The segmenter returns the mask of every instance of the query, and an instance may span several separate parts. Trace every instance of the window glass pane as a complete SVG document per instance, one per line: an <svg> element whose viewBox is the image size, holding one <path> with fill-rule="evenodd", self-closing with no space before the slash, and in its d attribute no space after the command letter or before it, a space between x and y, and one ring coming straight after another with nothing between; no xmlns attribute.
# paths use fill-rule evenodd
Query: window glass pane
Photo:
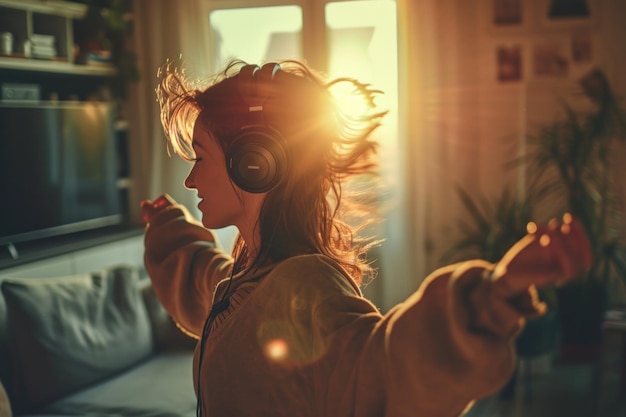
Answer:
<svg viewBox="0 0 626 417"><path fill-rule="evenodd" d="M394 139L397 135L397 98L398 80L397 57L397 32L396 3L390 0L364 0L360 1L333 2L328 3L325 10L326 20L329 74L334 77L341 76L350 76L384 91L378 99L379 104L391 111L385 121L385 132L378 132L381 141L395 143Z"/></svg>
<svg viewBox="0 0 626 417"><path fill-rule="evenodd" d="M258 64L266 61L288 59L302 59L302 9L298 6L280 6L214 10L210 13L209 20L211 31L211 44L213 72L219 71L231 60L235 58L244 60L252 64Z"/></svg>

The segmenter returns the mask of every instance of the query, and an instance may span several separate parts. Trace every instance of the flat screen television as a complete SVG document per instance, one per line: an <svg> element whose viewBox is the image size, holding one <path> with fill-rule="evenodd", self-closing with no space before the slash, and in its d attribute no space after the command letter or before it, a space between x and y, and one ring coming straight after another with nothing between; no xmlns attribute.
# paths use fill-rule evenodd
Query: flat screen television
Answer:
<svg viewBox="0 0 626 417"><path fill-rule="evenodd" d="M123 215L117 183L117 171L114 123L114 109L109 103L89 102L43 103L0 103L0 244L6 244L27 241L123 223Z"/></svg>

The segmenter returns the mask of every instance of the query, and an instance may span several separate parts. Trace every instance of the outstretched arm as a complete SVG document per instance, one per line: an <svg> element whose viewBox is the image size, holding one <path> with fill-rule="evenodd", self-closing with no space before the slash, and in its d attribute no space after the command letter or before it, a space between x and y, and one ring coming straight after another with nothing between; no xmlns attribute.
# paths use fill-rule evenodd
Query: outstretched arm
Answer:
<svg viewBox="0 0 626 417"><path fill-rule="evenodd" d="M498 263L494 264L481 260L463 262L437 269L425 280L418 291L387 314L375 328L361 361L359 381L385 380L385 411L381 415L402 416L426 415L440 417L458 416L473 400L490 395L498 390L509 380L515 365L514 339L523 327L526 319L543 314L545 307L538 299L536 288L550 285L574 278L591 266L592 256L587 238L580 224L566 214L562 223L553 221L544 226L529 225L529 233L514 245ZM356 415L370 416L368 409L380 408L380 386L373 392L366 382L358 388L363 407Z"/></svg>

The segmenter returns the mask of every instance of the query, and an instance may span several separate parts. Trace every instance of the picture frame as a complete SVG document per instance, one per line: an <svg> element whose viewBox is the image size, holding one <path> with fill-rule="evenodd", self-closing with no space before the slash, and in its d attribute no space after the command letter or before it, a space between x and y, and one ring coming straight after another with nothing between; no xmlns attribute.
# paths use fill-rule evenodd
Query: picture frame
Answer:
<svg viewBox="0 0 626 417"><path fill-rule="evenodd" d="M594 26L598 24L600 11L601 0L537 0L537 6L536 10L537 18L543 28L554 29L565 28L581 28Z"/></svg>
<svg viewBox="0 0 626 417"><path fill-rule="evenodd" d="M482 25L485 29L487 33L496 34L515 34L525 32L532 28L533 13L532 4L532 0L480 0L480 14L482 21Z"/></svg>
<svg viewBox="0 0 626 417"><path fill-rule="evenodd" d="M532 77L536 79L565 79L569 77L572 65L569 37L564 36L558 37L546 37L534 40L531 50L531 59L532 63L531 68Z"/></svg>
<svg viewBox="0 0 626 417"><path fill-rule="evenodd" d="M571 55L572 62L576 65L591 63L595 57L594 38L590 30L586 29L579 29L581 30L576 30L571 33L570 41Z"/></svg>
<svg viewBox="0 0 626 417"><path fill-rule="evenodd" d="M497 85L513 85L523 83L528 80L530 65L529 57L530 45L528 41L521 37L510 37L508 38L502 38L492 42L490 48L491 72L490 77Z"/></svg>
<svg viewBox="0 0 626 417"><path fill-rule="evenodd" d="M596 64L596 53L595 49L597 41L591 31L584 29L580 29L534 39L529 52L529 58L530 62L529 71L530 78L536 80L549 80L553 81L578 78Z"/></svg>

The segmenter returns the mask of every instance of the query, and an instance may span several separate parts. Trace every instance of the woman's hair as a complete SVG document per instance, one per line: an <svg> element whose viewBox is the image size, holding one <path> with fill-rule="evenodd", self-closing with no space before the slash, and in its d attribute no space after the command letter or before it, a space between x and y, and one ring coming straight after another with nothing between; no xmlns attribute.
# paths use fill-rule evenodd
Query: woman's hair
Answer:
<svg viewBox="0 0 626 417"><path fill-rule="evenodd" d="M264 106L265 123L280 132L284 140L288 158L287 178L266 194L257 225L260 229L261 243L257 257L251 264L258 266L268 260L278 261L292 256L309 253L321 253L333 259L348 271L358 285L366 278L372 278L374 272L366 258L366 252L375 242L358 234L374 217L373 205L359 201L359 193L346 193L346 181L353 177L368 178L367 185L374 185L378 166L376 158L377 143L370 138L370 133L379 126L386 112L376 109L374 98L380 92L353 79L343 78L327 81L300 61L281 61L280 65L282 73L274 77L270 94ZM237 60L232 62L205 87L194 86L183 71L173 68L169 62L159 72L160 83L157 88L157 99L161 108L161 120L170 150L187 160L193 160L192 136L194 124L198 118L226 152L229 142L246 122L247 114L242 109L242 100L237 87L237 73L247 63ZM244 241L239 238L232 253L238 265L246 264L247 252ZM336 92L340 86L349 86L352 94L352 105L342 107ZM355 113L355 97L361 106Z"/></svg>

